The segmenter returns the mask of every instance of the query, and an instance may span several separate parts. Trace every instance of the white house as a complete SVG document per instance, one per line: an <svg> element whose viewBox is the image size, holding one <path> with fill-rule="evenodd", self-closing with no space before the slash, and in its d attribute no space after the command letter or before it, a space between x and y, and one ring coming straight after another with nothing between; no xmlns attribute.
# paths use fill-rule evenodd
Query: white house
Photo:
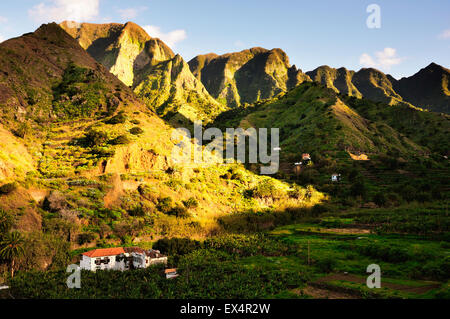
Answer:
<svg viewBox="0 0 450 319"><path fill-rule="evenodd" d="M146 250L136 247L129 247L123 248L119 248L114 248L96 249L83 253L80 263L81 270L82 269L93 271L100 270L117 270L122 271L131 269L144 268L157 264L167 264L167 256L162 255L159 250Z"/></svg>
<svg viewBox="0 0 450 319"><path fill-rule="evenodd" d="M341 179L341 174L340 174L334 173L336 174L332 174L331 178L332 182L339 182Z"/></svg>
<svg viewBox="0 0 450 319"><path fill-rule="evenodd" d="M167 256L162 255L159 250L145 250L141 248L137 247L127 247L123 249L128 256L132 257L133 265L134 268L146 268L152 265L159 264L167 264Z"/></svg>

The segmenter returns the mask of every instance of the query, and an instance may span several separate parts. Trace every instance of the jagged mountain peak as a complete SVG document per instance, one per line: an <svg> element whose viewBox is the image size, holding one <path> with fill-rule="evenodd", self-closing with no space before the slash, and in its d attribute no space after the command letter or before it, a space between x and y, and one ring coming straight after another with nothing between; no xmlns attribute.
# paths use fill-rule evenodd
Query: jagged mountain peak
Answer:
<svg viewBox="0 0 450 319"><path fill-rule="evenodd" d="M180 55L175 53L160 39L150 37L143 28L131 21L123 25L118 24L98 25L91 24L87 25L83 24L74 25L69 29L69 33L80 42L89 43L87 50L94 58L106 67L124 83L133 88L134 92L143 100L148 107L169 120L178 113L190 121L200 118L207 121L208 117L213 117L224 107L211 97L200 81L192 74L188 65ZM63 27L71 27L64 23Z"/></svg>
<svg viewBox="0 0 450 319"><path fill-rule="evenodd" d="M343 68L335 69L325 65L306 73L315 81L323 84L337 92L349 95L353 95L359 98L363 97L369 99L380 102L384 102L392 105L399 104L405 104L440 112L448 113L450 109L450 91L448 87L450 76L450 70L435 63L432 63L412 76L403 78L399 81L392 76L374 68L363 68L356 72ZM349 90L353 87L353 91Z"/></svg>
<svg viewBox="0 0 450 319"><path fill-rule="evenodd" d="M450 113L450 89L449 85L450 79L450 70L442 66L435 63L429 65L410 77L403 78L395 83L395 89L409 102L422 108L426 108L433 111L438 112Z"/></svg>
<svg viewBox="0 0 450 319"><path fill-rule="evenodd" d="M343 67L336 69L331 67L327 65L323 65L310 72L306 73L312 80L318 82L335 91L336 92L340 93L340 92L351 96L362 97L361 92L357 89L353 83L353 77L355 73L354 71L350 71Z"/></svg>
<svg viewBox="0 0 450 319"><path fill-rule="evenodd" d="M255 47L241 51L219 55L214 54L200 55L188 62L192 72L197 78L201 80L210 94L221 102L230 106L239 106L246 103L252 103L262 99L270 98L281 92L286 91L305 81L310 81L309 77L295 67L290 65L288 56L283 50L276 48L270 50L260 47Z"/></svg>
<svg viewBox="0 0 450 319"><path fill-rule="evenodd" d="M69 22L66 21L59 24L74 38L98 61L104 65L123 82L129 86L136 86L134 79L136 74L146 68L159 62L171 59L174 55L173 51L160 39L150 37L145 30L138 25L132 22L128 22L124 24L108 23L110 24L97 24Z"/></svg>

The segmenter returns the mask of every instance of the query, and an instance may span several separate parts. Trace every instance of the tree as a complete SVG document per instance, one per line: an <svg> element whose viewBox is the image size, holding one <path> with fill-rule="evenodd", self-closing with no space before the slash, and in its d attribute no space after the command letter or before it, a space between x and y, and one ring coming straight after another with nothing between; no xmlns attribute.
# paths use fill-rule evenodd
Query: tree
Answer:
<svg viewBox="0 0 450 319"><path fill-rule="evenodd" d="M18 231L14 231L7 234L4 238L0 244L0 258L9 261L11 265L11 276L13 279L14 275L15 266L17 259L24 255L24 238Z"/></svg>
<svg viewBox="0 0 450 319"><path fill-rule="evenodd" d="M14 220L12 215L1 209L0 210L0 242L2 239L4 234L7 234L12 226L13 226Z"/></svg>

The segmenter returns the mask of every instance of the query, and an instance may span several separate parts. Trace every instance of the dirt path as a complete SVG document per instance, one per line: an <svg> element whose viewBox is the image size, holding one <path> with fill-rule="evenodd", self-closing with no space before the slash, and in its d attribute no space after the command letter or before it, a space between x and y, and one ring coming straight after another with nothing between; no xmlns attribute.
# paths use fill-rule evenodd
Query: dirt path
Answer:
<svg viewBox="0 0 450 319"><path fill-rule="evenodd" d="M381 281L381 286L384 287L405 292L409 292L417 294L423 294L433 289L439 288L440 286L439 284L435 283L426 284L422 286L411 286L386 282ZM366 280L365 278L350 274L334 274L327 276L323 277L317 280L317 283L327 283L333 281L344 281L353 282L361 284L365 284Z"/></svg>
<svg viewBox="0 0 450 319"><path fill-rule="evenodd" d="M358 298L353 295L342 292L335 291L324 288L315 287L311 286L307 286L306 288L292 290L292 292L298 295L306 295L311 297L315 299L354 299Z"/></svg>

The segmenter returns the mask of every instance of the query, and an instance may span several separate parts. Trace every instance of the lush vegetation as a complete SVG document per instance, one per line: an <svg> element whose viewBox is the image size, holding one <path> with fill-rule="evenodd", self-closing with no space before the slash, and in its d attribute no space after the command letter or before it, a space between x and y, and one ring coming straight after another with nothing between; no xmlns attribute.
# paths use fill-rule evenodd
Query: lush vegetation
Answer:
<svg viewBox="0 0 450 319"><path fill-rule="evenodd" d="M71 62L64 74L61 82L53 88L54 102L54 111L59 115L63 117L73 118L80 117L88 117L94 115L94 113L103 109L107 110L107 101L105 99L105 95L106 88L97 74L92 70L80 67ZM114 112L111 106L107 111Z"/></svg>
<svg viewBox="0 0 450 319"><path fill-rule="evenodd" d="M448 205L450 173L446 156L448 117L410 109L402 119L403 106L389 106L340 96L316 83L305 83L272 99L223 113L213 123L219 127L279 127L281 131L282 162L280 172L272 177L256 175L257 165L233 164L189 167L170 163L169 134L156 124L156 120L134 109L116 110L117 96L105 94L103 81L95 71L71 63L53 89L53 109L65 119L46 124L39 139L42 143L33 143L28 129L17 127L16 137L28 141L37 166L21 179L0 185L0 197L5 209L0 211L0 271L3 279L10 282L12 296L20 298L219 298L316 297L314 288L361 297L394 298L449 298L449 226ZM178 268L180 277L168 281L159 267L140 271L83 273L82 290L69 290L65 285L67 264L79 262L80 253L94 247L136 246L153 247L169 255L169 266ZM379 291L368 290L364 285L366 266L374 263L381 265L384 283L391 283ZM293 163L300 161L302 153L310 153L313 160L298 171L293 171ZM342 174L340 182L331 182L332 173ZM413 131L418 122L425 122L420 133Z"/></svg>

